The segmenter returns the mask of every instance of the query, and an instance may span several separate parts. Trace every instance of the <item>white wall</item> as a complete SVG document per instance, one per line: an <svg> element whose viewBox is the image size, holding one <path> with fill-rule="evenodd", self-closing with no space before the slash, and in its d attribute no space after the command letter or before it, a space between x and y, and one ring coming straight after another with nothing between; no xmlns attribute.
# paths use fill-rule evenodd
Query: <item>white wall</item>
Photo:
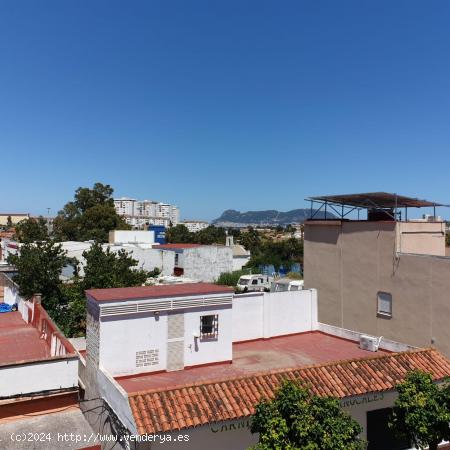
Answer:
<svg viewBox="0 0 450 450"><path fill-rule="evenodd" d="M137 428L129 404L128 395L125 391L111 376L102 366L97 371L97 382L100 395L104 398L127 429L133 434L137 434Z"/></svg>
<svg viewBox="0 0 450 450"><path fill-rule="evenodd" d="M247 264L249 262L250 258L251 257L233 257L233 265L232 270L234 271L241 270L243 266Z"/></svg>
<svg viewBox="0 0 450 450"><path fill-rule="evenodd" d="M186 249L183 251L181 267L183 267L185 276L194 280L209 282L217 280L221 273L232 271L233 267L232 249L230 247L220 246L202 246L200 247Z"/></svg>
<svg viewBox="0 0 450 450"><path fill-rule="evenodd" d="M15 285L8 285L4 287L4 302L8 304L8 305L19 304L23 301L19 294L19 290L17 286Z"/></svg>
<svg viewBox="0 0 450 450"><path fill-rule="evenodd" d="M165 370L167 357L167 313L162 311L158 317L151 313L147 313L132 315L126 315L107 317L102 317L100 325L100 349L99 362L106 370L114 376L145 372ZM136 367L136 352L151 350L152 349L159 349L159 364L141 367Z"/></svg>
<svg viewBox="0 0 450 450"><path fill-rule="evenodd" d="M146 230L145 231L135 230L115 230L109 232L109 243L145 243L152 244L155 242L154 237L154 231L150 231Z"/></svg>
<svg viewBox="0 0 450 450"><path fill-rule="evenodd" d="M0 396L10 396L63 388L66 388L78 386L78 357L70 359L62 359L17 365L11 365L0 367Z"/></svg>
<svg viewBox="0 0 450 450"><path fill-rule="evenodd" d="M184 341L185 351L185 366L190 366L232 360L232 308L229 306L218 307L202 308L186 310L185 315L185 337ZM200 326L200 317L206 315L215 315L218 314L218 337L214 340L208 340L202 341L201 339L193 337L194 332L199 332Z"/></svg>
<svg viewBox="0 0 450 450"><path fill-rule="evenodd" d="M235 295L233 299L233 341L236 342L260 338L266 338L315 330L318 326L317 317L317 292L313 289L308 290L267 293L254 293Z"/></svg>

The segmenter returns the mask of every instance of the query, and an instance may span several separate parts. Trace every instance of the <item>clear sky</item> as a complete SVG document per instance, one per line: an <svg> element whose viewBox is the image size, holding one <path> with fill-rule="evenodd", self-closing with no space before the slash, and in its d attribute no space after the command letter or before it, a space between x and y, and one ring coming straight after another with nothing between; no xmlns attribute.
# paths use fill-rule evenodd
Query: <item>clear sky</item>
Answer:
<svg viewBox="0 0 450 450"><path fill-rule="evenodd" d="M252 210L261 209L286 210L305 206L305 196L383 190L450 203L450 1L333 0L255 1L236 0L54 1L2 0L0 10L0 211L44 214L49 206L54 214L71 197L78 186L89 186L98 181L113 185L116 195L153 199L178 204L183 218L215 219L224 209Z"/></svg>

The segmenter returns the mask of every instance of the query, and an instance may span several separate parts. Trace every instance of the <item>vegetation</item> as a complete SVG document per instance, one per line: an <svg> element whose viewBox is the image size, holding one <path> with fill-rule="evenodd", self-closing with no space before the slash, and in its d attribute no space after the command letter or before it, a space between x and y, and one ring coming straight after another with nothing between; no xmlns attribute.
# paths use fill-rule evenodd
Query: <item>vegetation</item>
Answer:
<svg viewBox="0 0 450 450"><path fill-rule="evenodd" d="M92 240L100 242L107 242L109 231L117 229L128 229L130 228L121 217L115 211L112 195L114 190L111 186L100 183L95 183L92 189L88 188L78 188L75 193L74 200L67 203L55 219L53 224L55 237L60 241L69 240L81 241Z"/></svg>
<svg viewBox="0 0 450 450"><path fill-rule="evenodd" d="M241 270L230 272L225 272L221 274L216 282L216 284L229 286L236 287L237 284L240 277L249 273L249 270Z"/></svg>
<svg viewBox="0 0 450 450"><path fill-rule="evenodd" d="M54 318L60 315L58 311L59 300L61 296L60 285L61 287L60 276L61 272L68 262L66 254L59 245L51 241L39 241L35 243L25 243L21 248L20 255L8 255L8 263L14 265L17 271L14 280L19 286L19 292L21 296L27 299L38 293L42 294L42 304L49 314Z"/></svg>
<svg viewBox="0 0 450 450"><path fill-rule="evenodd" d="M13 225L11 216L10 215L7 217L7 221L6 224L7 228L11 228Z"/></svg>
<svg viewBox="0 0 450 450"><path fill-rule="evenodd" d="M15 230L15 236L18 241L22 243L29 243L37 241L46 241L50 239L47 222L48 221L41 216L37 218L30 218L22 221L16 225Z"/></svg>
<svg viewBox="0 0 450 450"><path fill-rule="evenodd" d="M297 272L291 272L287 273L286 277L293 280L302 280L303 278L301 274Z"/></svg>
<svg viewBox="0 0 450 450"><path fill-rule="evenodd" d="M285 381L276 394L273 400L263 400L257 405L251 428L252 433L259 433L259 443L253 448L259 450L292 450L297 449L320 450L352 450L365 448L364 442L360 440L358 436L362 429L359 424L342 410L338 399L331 397L319 397L314 395L304 386L299 383L291 381Z"/></svg>
<svg viewBox="0 0 450 450"><path fill-rule="evenodd" d="M51 241L39 241L35 243L25 243L21 248L20 255L9 255L8 262L16 267L17 271L14 281L19 285L20 295L27 299L38 293L42 294L42 304L52 318L66 335L70 337L83 335L85 331L86 303L84 290L94 288L129 287L143 284L148 276L147 272L136 268L137 262L124 251L113 253L108 249L104 251L99 243L94 244L89 250L83 253L86 263L84 270L86 275L82 278L76 275L70 284L65 284L61 281L60 276L62 269L73 261L68 259L61 246Z"/></svg>
<svg viewBox="0 0 450 450"><path fill-rule="evenodd" d="M204 245L219 244L225 244L226 238L226 233L224 229L219 227L211 226L197 232L190 232L186 226L182 224L180 224L170 228L166 231L166 238L169 243L196 243Z"/></svg>
<svg viewBox="0 0 450 450"><path fill-rule="evenodd" d="M419 371L413 371L408 374L403 382L396 386L399 395L395 402L390 426L399 436L408 439L416 448L436 450L441 440L450 440L450 381L446 380L441 386L434 383L431 374Z"/></svg>
<svg viewBox="0 0 450 450"><path fill-rule="evenodd" d="M282 267L289 270L294 263L303 263L303 241L292 237L282 241L262 240L258 246L255 246L251 253L251 258L246 267L257 268L266 265L274 265L276 272Z"/></svg>

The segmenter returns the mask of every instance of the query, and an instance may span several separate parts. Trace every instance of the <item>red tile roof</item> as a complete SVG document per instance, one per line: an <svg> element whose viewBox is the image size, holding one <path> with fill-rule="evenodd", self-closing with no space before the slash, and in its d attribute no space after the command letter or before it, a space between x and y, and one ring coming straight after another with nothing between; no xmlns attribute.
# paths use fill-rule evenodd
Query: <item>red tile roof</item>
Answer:
<svg viewBox="0 0 450 450"><path fill-rule="evenodd" d="M124 288L96 289L87 290L85 293L97 301L116 301L138 299L161 298L169 297L190 296L214 294L230 294L234 292L234 289L230 287L207 283L179 283L181 284L167 285L143 286Z"/></svg>
<svg viewBox="0 0 450 450"><path fill-rule="evenodd" d="M201 244L185 243L173 243L171 244L162 244L154 247L152 248L169 250L183 249L196 248L202 246Z"/></svg>
<svg viewBox="0 0 450 450"><path fill-rule="evenodd" d="M300 368L288 369L267 372L251 376L192 384L164 390L150 390L129 395L129 401L139 434L152 434L177 430L227 420L233 420L250 416L254 413L255 405L263 398L272 398L283 379L296 379L306 381L316 395L342 398L372 392L386 391L394 388L396 384L403 380L408 371L419 369L432 373L435 381L450 375L450 361L434 349L429 349L358 359L340 361Z"/></svg>

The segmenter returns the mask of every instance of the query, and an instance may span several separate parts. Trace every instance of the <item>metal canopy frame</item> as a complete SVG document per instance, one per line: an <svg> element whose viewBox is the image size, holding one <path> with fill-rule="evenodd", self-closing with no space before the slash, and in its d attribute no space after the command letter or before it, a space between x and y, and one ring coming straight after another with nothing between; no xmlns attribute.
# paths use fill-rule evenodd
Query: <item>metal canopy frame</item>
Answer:
<svg viewBox="0 0 450 450"><path fill-rule="evenodd" d="M358 214L358 220L360 220L360 211L372 209L382 210L395 221L402 221L402 208L405 212L404 216L406 221L408 220L408 207L418 208L429 207L433 207L433 216L436 216L436 207L448 207L448 205L418 199L385 192L370 193L311 197L304 200L310 201L310 216L309 220L314 220L319 211L324 211L325 220L327 220L327 210L329 209L335 213L339 219L343 220L352 212L356 210ZM321 205L314 211L314 204Z"/></svg>

